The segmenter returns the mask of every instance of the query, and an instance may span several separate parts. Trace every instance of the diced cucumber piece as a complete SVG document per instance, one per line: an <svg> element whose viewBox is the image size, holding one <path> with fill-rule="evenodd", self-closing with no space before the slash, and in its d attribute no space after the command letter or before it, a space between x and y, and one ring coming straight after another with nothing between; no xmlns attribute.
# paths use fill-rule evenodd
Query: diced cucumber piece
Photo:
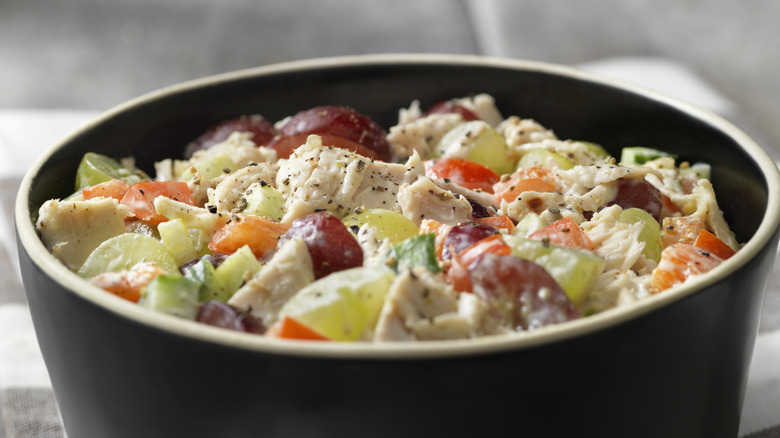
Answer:
<svg viewBox="0 0 780 438"><path fill-rule="evenodd" d="M589 296L592 288L606 265L606 260L596 254L589 251L553 245L543 241L534 240L512 235L504 235L505 242L512 248L512 255L535 262L545 268L548 272L559 284L573 303L578 306L584 302Z"/></svg>
<svg viewBox="0 0 780 438"><path fill-rule="evenodd" d="M625 166L641 166L649 161L663 157L672 157L676 159L678 156L659 150L646 147L627 147L622 149L621 154L621 164Z"/></svg>
<svg viewBox="0 0 780 438"><path fill-rule="evenodd" d="M285 304L280 311L280 317L290 316L316 331L331 339L341 341L353 341L358 339L365 331L374 327L395 274L392 270L379 267L359 267L337 272L318 280L302 289Z"/></svg>
<svg viewBox="0 0 780 438"><path fill-rule="evenodd" d="M698 179L711 179L711 166L706 163L695 163L688 167L680 167L680 175L683 176L690 174L695 174Z"/></svg>
<svg viewBox="0 0 780 438"><path fill-rule="evenodd" d="M122 179L126 180L132 184L142 181L142 178L134 171L124 166L114 159L104 155L92 152L88 152L83 156L76 173L75 191L101 183L115 179Z"/></svg>
<svg viewBox="0 0 780 438"><path fill-rule="evenodd" d="M462 158L482 164L496 171L499 175L511 173L515 168L517 160L513 158L504 137L486 122L478 120L461 123L446 133L434 151L437 156Z"/></svg>
<svg viewBox="0 0 780 438"><path fill-rule="evenodd" d="M178 266L199 256L199 252L193 243L192 238L182 219L179 218L160 223L157 228L162 242L171 254Z"/></svg>
<svg viewBox="0 0 780 438"><path fill-rule="evenodd" d="M169 273L174 273L178 272L177 264L165 245L155 238L143 234L131 233L126 233L111 238L100 244L87 258L78 271L81 277L90 278L105 272L117 272L130 269L139 263L153 263Z"/></svg>
<svg viewBox="0 0 780 438"><path fill-rule="evenodd" d="M517 168L540 167L549 168L551 163L563 170L567 170L575 167L575 162L562 154L554 152L542 147L530 149L520 158Z"/></svg>
<svg viewBox="0 0 780 438"><path fill-rule="evenodd" d="M545 221L537 214L531 212L527 214L520 220L512 231L512 235L517 235L522 237L526 237L535 232L543 228L547 225Z"/></svg>
<svg viewBox="0 0 780 438"><path fill-rule="evenodd" d="M246 202L246 206L243 210L244 213L269 218L277 222L281 220L284 214L284 201L282 193L274 187L263 181L251 184L247 189L244 195Z"/></svg>
<svg viewBox="0 0 780 438"><path fill-rule="evenodd" d="M199 284L199 294L198 298L200 302L211 300L217 300L226 302L230 295L226 291L224 285L218 280L212 257L207 255L203 257L195 263L186 267L183 271L183 275Z"/></svg>
<svg viewBox="0 0 780 438"><path fill-rule="evenodd" d="M254 276L262 268L262 263L258 261L250 249L249 246L245 245L225 259L220 266L216 269L214 277L215 283L223 288L224 297L214 297L226 302L243 284Z"/></svg>
<svg viewBox="0 0 780 438"><path fill-rule="evenodd" d="M418 234L419 228L415 223L401 214L393 211L378 208L376 209L364 209L357 213L350 214L342 220L346 227L354 232L365 224L376 229L376 238L380 240L389 239L391 244L397 244Z"/></svg>
<svg viewBox="0 0 780 438"><path fill-rule="evenodd" d="M431 233L412 237L400 243L390 250L387 259L394 261L393 266L396 272L405 270L417 266L423 266L431 272L436 273L442 270L438 264L436 256L435 241L435 235Z"/></svg>
<svg viewBox="0 0 780 438"><path fill-rule="evenodd" d="M638 208L629 208L622 211L621 215L619 220L624 223L631 224L641 221L644 225L638 237L639 240L645 243L643 253L647 258L659 262L663 248L662 243L660 224L646 211Z"/></svg>
<svg viewBox="0 0 780 438"><path fill-rule="evenodd" d="M138 304L144 307L160 312L187 319L194 320L197 314L198 308L198 298L199 284L192 280L179 275L161 275L156 277L143 289Z"/></svg>

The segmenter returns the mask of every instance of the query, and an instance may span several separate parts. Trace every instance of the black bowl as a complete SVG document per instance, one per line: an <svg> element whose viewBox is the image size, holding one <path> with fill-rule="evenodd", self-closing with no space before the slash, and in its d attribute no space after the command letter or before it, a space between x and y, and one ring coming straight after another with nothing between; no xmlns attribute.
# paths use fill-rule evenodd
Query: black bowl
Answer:
<svg viewBox="0 0 780 438"><path fill-rule="evenodd" d="M67 431L72 437L250 437L337 437L496 436L509 433L525 436L736 437L745 384L763 299L778 240L780 177L774 163L751 139L720 117L649 91L556 65L468 56L390 55L326 59L269 66L195 81L145 96L112 110L47 151L35 164L22 183L16 206L20 262L35 327ZM398 109L418 98L424 106L444 99L482 92L493 94L502 113L535 118L562 137L599 142L614 154L624 145L650 145L678 153L685 160L704 159L712 165L712 179L726 217L745 248L715 270L676 289L612 311L518 336L499 336L476 340L383 345L285 342L213 328L147 311L87 284L46 252L32 223L39 206L49 198L68 195L80 157L87 151L137 158L140 165L151 171L154 160L180 155L185 145L210 124L242 114L260 113L273 121L316 104L352 105L387 127L395 123Z"/></svg>

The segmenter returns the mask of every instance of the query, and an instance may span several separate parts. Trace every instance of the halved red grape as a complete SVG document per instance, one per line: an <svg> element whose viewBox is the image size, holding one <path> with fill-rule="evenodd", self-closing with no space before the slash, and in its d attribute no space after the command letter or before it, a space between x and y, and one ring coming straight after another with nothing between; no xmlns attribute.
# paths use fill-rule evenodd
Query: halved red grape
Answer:
<svg viewBox="0 0 780 438"><path fill-rule="evenodd" d="M561 287L544 268L532 261L509 255L499 255L488 253L481 256L468 266L469 276L475 294L484 299L493 312L507 321L517 330L532 330L547 325L560 323L579 318L579 313Z"/></svg>
<svg viewBox="0 0 780 438"><path fill-rule="evenodd" d="M663 197L659 190L643 179L637 178L622 178L617 181L618 192L615 199L607 205L620 205L624 210L630 208L638 208L646 211L658 221L660 217L663 204Z"/></svg>
<svg viewBox="0 0 780 438"><path fill-rule="evenodd" d="M196 318L197 322L241 332L260 334L264 333L266 329L260 321L249 313L242 312L227 304L217 300L210 300L202 303L199 308Z"/></svg>
<svg viewBox="0 0 780 438"><path fill-rule="evenodd" d="M318 279L335 272L351 268L362 266L363 262L363 253L362 249L354 236L341 221L330 213L325 211L315 213L293 221L289 230L281 237L280 242L296 237L301 237L305 242L313 263L315 278Z"/></svg>
<svg viewBox="0 0 780 438"><path fill-rule="evenodd" d="M453 113L460 114L466 121L481 120L476 114L454 100L446 100L448 101L443 101L436 104L426 111L425 115L434 114L444 114Z"/></svg>
<svg viewBox="0 0 780 438"><path fill-rule="evenodd" d="M451 259L453 255L458 253L464 249L481 240L490 236L495 235L500 233L499 229L490 225L477 222L464 222L457 225L453 226L445 238L442 253L442 260Z"/></svg>
<svg viewBox="0 0 780 438"><path fill-rule="evenodd" d="M234 131L253 133L252 141L259 146L268 144L277 133L273 123L267 120L260 115L250 115L240 117L222 122L209 129L197 139L190 144L187 148L186 157L191 157L193 153L199 150L206 149L227 139Z"/></svg>
<svg viewBox="0 0 780 438"><path fill-rule="evenodd" d="M348 107L338 106L319 106L299 112L288 119L280 128L279 134L270 142L269 146L276 149L279 158L286 158L292 150L290 146L291 138L297 143L293 149L301 145L309 134L328 135L332 138L343 138L350 142L364 146L379 159L385 161L390 161L392 157L390 147L386 139L387 131L366 115ZM338 143L332 145L342 147ZM323 144L328 145L323 139Z"/></svg>

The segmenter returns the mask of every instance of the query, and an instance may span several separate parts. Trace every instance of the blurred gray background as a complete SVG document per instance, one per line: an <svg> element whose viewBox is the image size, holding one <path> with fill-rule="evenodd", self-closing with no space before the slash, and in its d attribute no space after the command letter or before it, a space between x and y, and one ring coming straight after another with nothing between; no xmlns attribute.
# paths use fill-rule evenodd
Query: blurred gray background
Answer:
<svg viewBox="0 0 780 438"><path fill-rule="evenodd" d="M567 64L573 64L620 56L655 56L681 62L738 105L740 117L735 122L759 140L776 158L780 156L780 92L778 42L780 38L780 3L776 0L663 0L545 1L533 0L396 0L381 2L346 0L256 0L0 0L0 108L69 109L106 109L132 97L188 79L271 63L315 57L371 53L408 52L464 53L513 57Z"/></svg>

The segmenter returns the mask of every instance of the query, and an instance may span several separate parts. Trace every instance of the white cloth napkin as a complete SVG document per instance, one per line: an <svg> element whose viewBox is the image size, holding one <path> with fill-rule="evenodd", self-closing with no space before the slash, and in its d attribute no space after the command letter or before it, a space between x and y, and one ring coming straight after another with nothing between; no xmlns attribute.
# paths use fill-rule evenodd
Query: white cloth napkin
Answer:
<svg viewBox="0 0 780 438"><path fill-rule="evenodd" d="M61 438L64 433L45 369L35 337L29 313L22 295L11 213L0 214L0 274L4 281L0 286L0 438ZM8 159L0 161L0 201L12 205L18 183L24 172L41 152L66 134L97 116L93 111L62 111L0 110L0 153ZM739 114L738 108L683 65L665 59L647 58L621 58L604 60L580 65L582 69L634 83L666 93L729 118ZM780 324L762 331L759 335L750 372L739 436L753 438L780 437L780 360ZM780 273L780 261L774 271Z"/></svg>

